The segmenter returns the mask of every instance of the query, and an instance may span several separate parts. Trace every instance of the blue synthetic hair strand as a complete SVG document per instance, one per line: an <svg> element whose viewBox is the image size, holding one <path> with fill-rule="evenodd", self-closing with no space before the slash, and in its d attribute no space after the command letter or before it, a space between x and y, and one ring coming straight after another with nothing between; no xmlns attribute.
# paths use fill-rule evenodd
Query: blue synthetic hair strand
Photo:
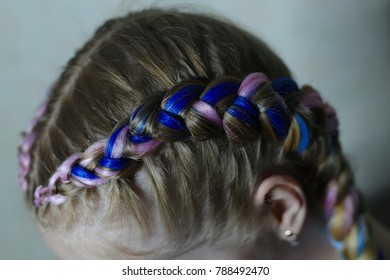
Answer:
<svg viewBox="0 0 390 280"><path fill-rule="evenodd" d="M285 112L276 107L277 108L271 108L266 110L266 114L278 139L281 140L285 139L288 133L289 127L289 120L286 116Z"/></svg>
<svg viewBox="0 0 390 280"><path fill-rule="evenodd" d="M118 171L122 170L128 166L131 162L131 160L126 158L118 159L106 157L105 157L100 160L99 161L99 165L102 167L116 171Z"/></svg>
<svg viewBox="0 0 390 280"><path fill-rule="evenodd" d="M246 124L250 127L255 129L260 130L259 110L255 104L250 100L246 98L239 96L237 96L234 100L231 106L227 109L225 113L227 113Z"/></svg>
<svg viewBox="0 0 390 280"><path fill-rule="evenodd" d="M204 93L201 95L200 100L201 100L212 106L216 106L220 101L229 95L233 93L236 93L239 88L240 84L239 82L233 81L223 81L220 83L218 83L206 89Z"/></svg>
<svg viewBox="0 0 390 280"><path fill-rule="evenodd" d="M175 115L180 115L183 111L188 105L193 103L197 99L198 99L200 95L203 91L205 87L201 85L196 85L198 84L193 85L185 85L176 90L173 95L169 96L166 100L161 106L162 110L166 111Z"/></svg>
<svg viewBox="0 0 390 280"><path fill-rule="evenodd" d="M125 126L123 126L116 130L115 130L113 134L112 134L107 142L107 144L105 150L105 157L109 157L108 158L113 156L113 152L116 146L116 144L118 145L117 141L120 140L118 137L124 127Z"/></svg>
<svg viewBox="0 0 390 280"><path fill-rule="evenodd" d="M76 166L75 164L71 170L71 174L79 178L88 179L99 179L99 176L98 176L92 172L87 170L87 169L81 167L80 165L76 164Z"/></svg>
<svg viewBox="0 0 390 280"><path fill-rule="evenodd" d="M295 81L292 79L288 77L281 77L272 80L272 88L281 95L290 93L295 92L299 92L299 88Z"/></svg>
<svg viewBox="0 0 390 280"><path fill-rule="evenodd" d="M297 149L298 154L299 153L303 153L307 148L309 144L310 140L310 133L306 123L299 114L296 113L294 116L298 123L300 130L300 138L299 145Z"/></svg>

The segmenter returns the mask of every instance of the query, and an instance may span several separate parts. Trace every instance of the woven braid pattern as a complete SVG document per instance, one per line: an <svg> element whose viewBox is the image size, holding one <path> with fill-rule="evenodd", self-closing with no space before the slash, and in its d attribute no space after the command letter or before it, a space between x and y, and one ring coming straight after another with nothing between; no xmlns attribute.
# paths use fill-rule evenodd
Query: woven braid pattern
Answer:
<svg viewBox="0 0 390 280"><path fill-rule="evenodd" d="M109 180L120 177L127 168L137 159L144 157L154 152L165 142L184 141L190 138L201 141L216 137L227 137L230 141L243 144L261 137L268 137L267 140L281 142L285 151L294 151L300 155L306 151L312 142L310 128L305 117L286 104L288 96L300 92L297 85L291 78L279 78L271 81L262 73L250 73L242 82L235 78L223 78L207 84L201 81L188 81L180 83L167 91L160 105L144 103L139 106L132 115L128 123L119 124L108 138L95 143L82 153L73 154L64 161L50 178L48 185L36 187L34 205L39 207L46 203L62 204L67 198L56 191L56 185L69 184L81 188L92 188L106 184ZM347 194L340 199L340 190L336 179L329 183L324 204L325 214L329 221L329 238L333 246L339 251L342 258L375 258L370 242L369 234L365 221L359 216L361 213L359 197L354 187L349 185ZM320 108L325 112L325 128L330 136L337 134L338 122L335 112L332 107L324 103L318 93L313 90L300 98L299 109L308 110ZM264 95L271 90L272 94L267 96L266 106L258 106L253 97L261 92L264 88ZM295 137L293 144L285 145L289 137ZM291 133L293 126L299 129Z"/></svg>
<svg viewBox="0 0 390 280"><path fill-rule="evenodd" d="M353 184L347 184L344 181L342 173L328 183L325 192L325 196L323 204L323 208L325 216L328 221L328 238L331 244L338 252L341 259L381 259L381 252L375 249L370 238L370 231L363 215L362 203L360 194ZM325 126L329 135L336 135L339 123L334 109L329 104L325 104L319 94L315 91L303 96L300 102L303 106L312 110L318 108L324 109L326 121ZM345 191L342 190L341 185L344 185Z"/></svg>
<svg viewBox="0 0 390 280"><path fill-rule="evenodd" d="M328 220L328 238L331 244L339 253L340 259L381 259L381 250L375 247L370 236L370 229L363 215L361 196L357 189L353 186L349 186L347 193L340 200L340 196L338 193L340 188L337 180L332 180L327 187L327 191L324 203L324 209L325 215Z"/></svg>
<svg viewBox="0 0 390 280"><path fill-rule="evenodd" d="M45 112L47 107L47 101L44 101L39 107L36 114L31 122L23 133L21 142L19 146L19 185L23 191L27 191L28 187L28 183L25 177L30 173L31 157L30 150L34 143L37 137L37 133L36 133L35 129Z"/></svg>
<svg viewBox="0 0 390 280"><path fill-rule="evenodd" d="M82 153L73 154L63 162L49 180L47 186L36 187L34 204L37 208L45 202L60 204L67 200L64 196L56 193L55 188L56 184L70 184L82 188L88 188L100 186L115 178L132 163L132 159L141 158L155 151L164 142L182 141L192 137L198 140L206 140L213 136L217 137L224 133L231 140L239 143L253 139L240 139L242 131L253 131L256 138L260 137L262 126L261 122L265 120L272 127L273 137L280 142L287 137L292 117L297 121L301 132L295 148L298 153L302 153L309 145L310 135L307 124L299 114L292 114L285 103L282 95L298 92L299 88L294 81L289 78L280 78L272 81L272 87L275 92L273 106L261 112L250 97L262 88L270 80L262 73L251 73L241 82L234 78L227 78L213 82L208 85L198 81L181 83L169 90L166 94L158 110L153 104L143 104L136 109L130 119L129 124L119 125L108 138L95 143ZM191 128L202 126L206 130L215 134L207 137L201 134L192 133ZM200 122L185 123L189 114L195 114ZM222 105L229 97L231 101L229 106ZM229 124L225 119L234 119ZM147 126L151 123L156 125Z"/></svg>

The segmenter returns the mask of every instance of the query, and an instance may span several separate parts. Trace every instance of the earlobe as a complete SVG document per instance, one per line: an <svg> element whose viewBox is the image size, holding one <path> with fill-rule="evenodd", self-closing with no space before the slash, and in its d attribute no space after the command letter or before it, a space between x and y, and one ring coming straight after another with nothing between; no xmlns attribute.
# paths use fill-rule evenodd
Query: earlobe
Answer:
<svg viewBox="0 0 390 280"><path fill-rule="evenodd" d="M255 209L261 210L265 209L268 213L273 225L272 226L280 238L281 238L294 244L296 237L300 232L303 226L306 215L306 200L300 184L293 177L286 175L273 175L263 180L256 189L253 197Z"/></svg>

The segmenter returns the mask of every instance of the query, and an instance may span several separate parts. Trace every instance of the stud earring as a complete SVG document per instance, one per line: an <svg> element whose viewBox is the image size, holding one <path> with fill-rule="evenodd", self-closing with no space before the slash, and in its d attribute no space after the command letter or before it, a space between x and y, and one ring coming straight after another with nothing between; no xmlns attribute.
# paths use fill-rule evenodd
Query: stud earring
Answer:
<svg viewBox="0 0 390 280"><path fill-rule="evenodd" d="M298 243L297 239L297 235L292 231L291 230L288 230L284 231L284 237L292 246L296 246Z"/></svg>

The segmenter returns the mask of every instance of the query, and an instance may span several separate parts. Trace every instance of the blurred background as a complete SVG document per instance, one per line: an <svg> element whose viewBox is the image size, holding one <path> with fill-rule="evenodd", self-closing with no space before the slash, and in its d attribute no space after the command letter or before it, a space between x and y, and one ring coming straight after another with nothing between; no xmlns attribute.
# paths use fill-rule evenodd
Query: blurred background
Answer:
<svg viewBox="0 0 390 280"><path fill-rule="evenodd" d="M215 14L228 19L264 40L286 63L300 86L305 83L315 86L326 100L332 103L336 109L341 123L341 141L355 171L358 186L365 195L367 205L377 218L390 227L390 182L388 167L390 128L390 93L389 89L390 69L390 1L384 0L367 1L351 0L303 0L285 1L279 0L195 1L73 0L52 1L48 0L22 1L0 0L0 125L1 129L0 146L0 175L2 191L0 195L0 259L53 259L57 258L47 247L37 232L31 215L27 212L17 180L18 171L17 148L21 133L29 123L51 82L55 80L76 50L81 47L99 25L109 18L123 15L130 11L151 7L177 7L195 11Z"/></svg>

